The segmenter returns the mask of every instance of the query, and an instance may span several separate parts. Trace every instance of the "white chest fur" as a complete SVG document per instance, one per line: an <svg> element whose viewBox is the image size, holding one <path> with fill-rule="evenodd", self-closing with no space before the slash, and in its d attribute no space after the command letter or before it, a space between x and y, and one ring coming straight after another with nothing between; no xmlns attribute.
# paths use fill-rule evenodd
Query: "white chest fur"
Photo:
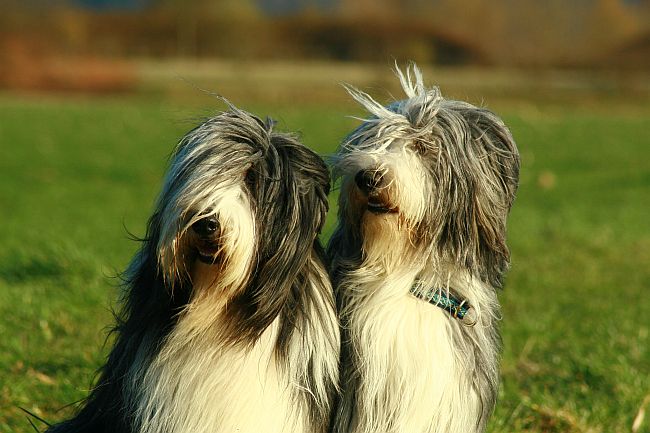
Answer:
<svg viewBox="0 0 650 433"><path fill-rule="evenodd" d="M275 362L273 350L277 331L277 319L264 333L254 346L246 349L238 347L223 347L217 339L207 334L203 339L185 340L184 327L191 321L187 317L181 320L165 344L164 348L148 368L136 403L141 433L186 433L251 432L288 433L305 431L306 427L304 417L295 401L287 371L282 371Z"/></svg>
<svg viewBox="0 0 650 433"><path fill-rule="evenodd" d="M479 412L477 395L471 384L471 375L466 372L454 339L462 337L452 329L456 324L452 323L447 313L441 309L416 298L408 293L410 282L392 282L393 287L380 287L387 282L366 283L368 287L357 287L353 292L371 294L360 299L351 300L355 306L349 310L349 323L358 382L355 397L352 424L354 433L387 432L440 433L475 431Z"/></svg>

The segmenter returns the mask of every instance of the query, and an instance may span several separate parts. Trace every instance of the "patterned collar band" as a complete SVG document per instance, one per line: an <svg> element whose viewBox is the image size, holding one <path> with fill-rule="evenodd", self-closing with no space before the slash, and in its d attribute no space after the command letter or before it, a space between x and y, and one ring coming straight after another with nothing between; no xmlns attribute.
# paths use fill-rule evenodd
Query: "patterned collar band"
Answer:
<svg viewBox="0 0 650 433"><path fill-rule="evenodd" d="M474 308L469 304L467 300L460 300L450 294L448 290L433 287L429 288L423 288L421 281L416 281L410 290L411 294L418 298L449 312L453 317L457 319L463 324L467 326L472 326L476 324L476 313Z"/></svg>

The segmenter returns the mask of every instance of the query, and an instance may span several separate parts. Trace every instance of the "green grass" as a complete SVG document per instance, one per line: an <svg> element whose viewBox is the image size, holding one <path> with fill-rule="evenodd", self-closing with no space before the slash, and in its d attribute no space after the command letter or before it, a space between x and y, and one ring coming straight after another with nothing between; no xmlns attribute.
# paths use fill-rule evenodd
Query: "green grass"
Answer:
<svg viewBox="0 0 650 433"><path fill-rule="evenodd" d="M502 297L504 342L502 393L489 430L493 432L628 432L645 397L650 393L650 302L646 299L650 284L650 233L648 221L650 181L650 110L643 108L614 111L544 107L535 110L507 105L498 109L515 134L523 159L520 191L510 219L509 242L514 260ZM116 275L123 270L137 246L126 233L142 234L174 143L200 117L223 106L215 101L204 101L203 109L144 99L22 99L2 95L0 105L0 432L33 432L19 406L52 421L70 415L71 408L58 409L85 396L108 348L103 345L118 291ZM307 145L327 154L355 122L344 117L351 107L270 105L243 106L260 114L273 113L280 121L280 129L300 129ZM650 420L646 419L639 431L650 432Z"/></svg>

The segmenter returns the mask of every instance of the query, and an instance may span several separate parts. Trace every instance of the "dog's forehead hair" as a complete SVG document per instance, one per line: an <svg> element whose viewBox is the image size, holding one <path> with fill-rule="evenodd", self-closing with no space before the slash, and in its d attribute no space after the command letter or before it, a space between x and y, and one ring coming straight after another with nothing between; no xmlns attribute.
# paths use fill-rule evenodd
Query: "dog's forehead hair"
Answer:
<svg viewBox="0 0 650 433"><path fill-rule="evenodd" d="M412 83L401 71L397 71L408 99L397 101L383 107L370 96L356 89L348 87L350 94L373 115L345 138L336 161L342 163L342 158L355 154L356 159L364 159L371 155L382 155L392 152L408 150L414 151L423 164L433 170L439 170L441 163L451 165L454 170L462 170L463 162L471 161L473 157L481 160L491 155L495 158L516 159L517 152L507 129L502 120L488 110L463 101L447 100L442 97L437 87L425 88L421 81L421 76L416 68L418 82Z"/></svg>
<svg viewBox="0 0 650 433"><path fill-rule="evenodd" d="M443 146L462 146L470 138L477 139L489 129L505 127L499 119L487 110L463 101L448 100L443 97L438 86L426 87L419 69L414 64L403 72L397 68L396 72L407 98L392 102L385 107L366 93L351 86L345 86L350 95L372 115L369 119L359 119L364 122L345 139L342 151L348 151L357 148L365 151L380 152L392 146L395 140L402 139L404 144L423 144L431 148Z"/></svg>
<svg viewBox="0 0 650 433"><path fill-rule="evenodd" d="M239 168L260 158L267 152L270 146L269 131L259 119L247 113L225 112L208 119L188 133L181 140L174 156L174 162L193 167L200 165L219 164L217 168L227 171Z"/></svg>
<svg viewBox="0 0 650 433"><path fill-rule="evenodd" d="M231 106L231 111L225 112L207 120L186 135L179 144L173 158L172 170L180 175L189 171L203 171L205 175L241 180L237 173L244 174L251 168L257 176L270 181L277 180L282 175L294 173L305 178L314 178L321 183L322 173L327 173L327 168L318 155L304 146L293 135L274 131L275 122L270 119L263 121L256 116ZM289 170L288 164L294 170Z"/></svg>

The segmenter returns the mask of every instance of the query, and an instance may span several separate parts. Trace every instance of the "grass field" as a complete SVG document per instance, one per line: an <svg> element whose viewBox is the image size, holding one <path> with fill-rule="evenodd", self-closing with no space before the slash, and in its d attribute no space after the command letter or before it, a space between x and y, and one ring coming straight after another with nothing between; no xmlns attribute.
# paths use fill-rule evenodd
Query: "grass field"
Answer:
<svg viewBox="0 0 650 433"><path fill-rule="evenodd" d="M490 432L629 432L638 413L650 410L650 241L650 110L640 105L611 110L605 105L547 106L498 104L519 145L523 163L519 194L510 218L509 241L514 261L502 296L504 344L501 397L490 426ZM117 276L138 246L128 238L127 230L141 236L174 142L201 117L224 106L213 100L203 100L199 108L156 99L24 98L0 95L0 432L33 432L20 406L48 420L58 420L72 413L72 408L60 408L85 396L108 348L103 346L117 292ZM235 101L260 114L273 113L280 121L280 129L300 130L306 144L328 155L355 122L344 117L352 108L313 104L249 105ZM650 413L636 431L650 432Z"/></svg>

